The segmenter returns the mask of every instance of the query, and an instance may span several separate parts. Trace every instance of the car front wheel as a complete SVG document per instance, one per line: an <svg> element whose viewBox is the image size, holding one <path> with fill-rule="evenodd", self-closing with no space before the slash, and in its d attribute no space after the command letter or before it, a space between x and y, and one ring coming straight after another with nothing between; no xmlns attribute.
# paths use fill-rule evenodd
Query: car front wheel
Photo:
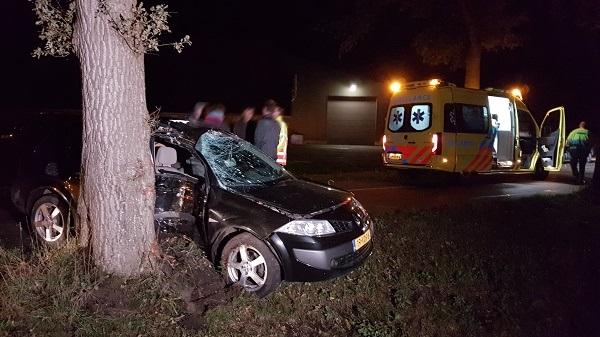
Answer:
<svg viewBox="0 0 600 337"><path fill-rule="evenodd" d="M33 236L37 241L49 246L59 245L65 241L68 235L69 225L70 218L67 205L55 195L50 194L41 197L35 201L31 209L30 216L30 224Z"/></svg>
<svg viewBox="0 0 600 337"><path fill-rule="evenodd" d="M247 291L255 294L259 297L267 296L275 290L281 282L281 269L278 260L267 245L262 241L247 232L236 236L225 244L221 257L221 265L228 284L236 284L241 286Z"/></svg>

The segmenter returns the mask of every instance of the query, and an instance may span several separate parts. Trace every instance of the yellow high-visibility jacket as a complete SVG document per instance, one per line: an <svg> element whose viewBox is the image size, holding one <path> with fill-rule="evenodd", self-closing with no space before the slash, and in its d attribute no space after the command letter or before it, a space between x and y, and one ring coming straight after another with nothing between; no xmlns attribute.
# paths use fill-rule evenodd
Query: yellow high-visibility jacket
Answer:
<svg viewBox="0 0 600 337"><path fill-rule="evenodd" d="M279 142L277 148L277 157L276 162L284 167L287 163L287 156L288 134L288 130L287 125L284 121L282 116L275 118L280 127Z"/></svg>

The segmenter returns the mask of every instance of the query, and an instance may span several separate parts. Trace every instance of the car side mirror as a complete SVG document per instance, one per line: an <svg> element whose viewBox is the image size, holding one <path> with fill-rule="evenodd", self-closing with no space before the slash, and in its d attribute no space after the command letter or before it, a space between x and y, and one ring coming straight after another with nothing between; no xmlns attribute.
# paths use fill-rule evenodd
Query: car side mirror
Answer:
<svg viewBox="0 0 600 337"><path fill-rule="evenodd" d="M330 178L327 182L327 185L333 187L335 183L335 181L331 179Z"/></svg>

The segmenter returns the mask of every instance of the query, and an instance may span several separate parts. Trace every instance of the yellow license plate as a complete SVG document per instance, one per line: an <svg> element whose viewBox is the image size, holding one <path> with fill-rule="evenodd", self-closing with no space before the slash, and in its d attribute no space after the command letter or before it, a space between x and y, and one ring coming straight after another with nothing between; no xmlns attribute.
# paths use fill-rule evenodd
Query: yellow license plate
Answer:
<svg viewBox="0 0 600 337"><path fill-rule="evenodd" d="M352 241L353 245L354 251L357 251L371 240L371 231L369 228L369 230L357 238Z"/></svg>

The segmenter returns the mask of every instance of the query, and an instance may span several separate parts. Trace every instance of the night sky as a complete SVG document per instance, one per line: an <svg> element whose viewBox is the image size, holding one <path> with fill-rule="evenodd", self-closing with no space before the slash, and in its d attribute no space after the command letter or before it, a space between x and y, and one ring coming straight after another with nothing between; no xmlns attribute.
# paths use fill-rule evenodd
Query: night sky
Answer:
<svg viewBox="0 0 600 337"><path fill-rule="evenodd" d="M289 98L295 62L311 63L368 78L384 81L398 76L412 81L438 76L462 86L464 71L423 65L411 46L411 35L415 32L402 19L393 27L378 26L369 37L352 52L341 59L337 57L337 42L320 28L347 11L347 1L203 1L164 1L174 13L171 21L172 41L188 33L194 44L179 55L170 48L163 49L159 54L146 56L147 97L150 110L157 105L165 111L188 111L197 100L222 101L234 111L247 104L258 104L270 96L283 101ZM523 9L530 20L521 28L526 43L516 50L484 54L482 65L482 87L508 88L516 84L526 85L530 88L524 100L538 118L549 108L560 105L566 106L568 123L572 126L583 118L591 121L595 130L600 126L600 32L593 32L579 27L577 11L566 0L528 1ZM24 0L3 0L0 5L3 45L1 56L3 71L1 109L4 115L21 109L66 108L80 108L80 81L77 61L74 57L33 59L29 54L39 44L31 4Z"/></svg>

